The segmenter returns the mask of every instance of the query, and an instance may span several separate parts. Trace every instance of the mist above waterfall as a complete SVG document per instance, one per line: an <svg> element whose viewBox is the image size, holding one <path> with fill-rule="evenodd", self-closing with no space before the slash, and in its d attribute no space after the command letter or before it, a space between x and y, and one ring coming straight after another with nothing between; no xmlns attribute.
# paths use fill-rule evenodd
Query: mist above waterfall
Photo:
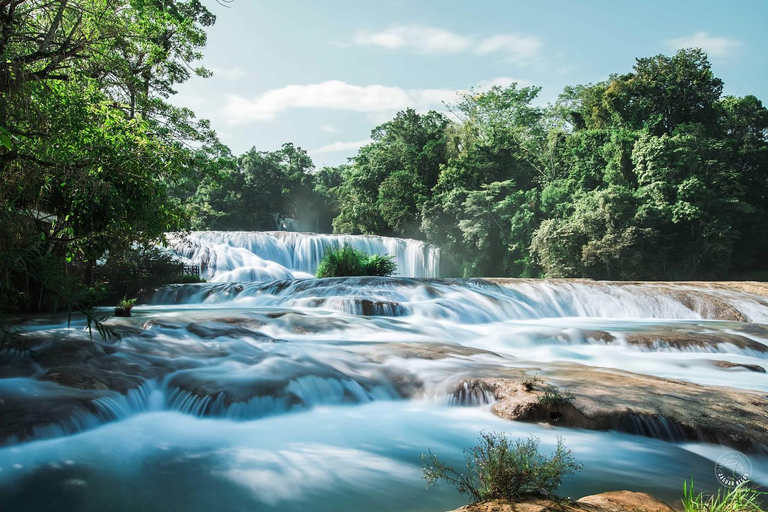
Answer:
<svg viewBox="0 0 768 512"><path fill-rule="evenodd" d="M257 281L313 277L319 263L328 249L334 249L347 245L367 253L392 256L397 265L396 275L404 277L438 277L440 265L440 249L422 241L378 236L350 235L335 235L287 232L240 232L206 231L187 234L172 234L168 237L170 249L187 264L200 266L205 279L212 282Z"/></svg>

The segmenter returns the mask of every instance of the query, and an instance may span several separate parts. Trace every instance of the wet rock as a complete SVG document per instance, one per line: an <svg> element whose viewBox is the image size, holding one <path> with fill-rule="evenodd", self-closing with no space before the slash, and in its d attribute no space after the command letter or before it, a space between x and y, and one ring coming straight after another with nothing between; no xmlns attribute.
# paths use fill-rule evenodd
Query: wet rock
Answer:
<svg viewBox="0 0 768 512"><path fill-rule="evenodd" d="M729 369L737 368L744 369L754 372L761 373L766 373L766 369L760 365L754 364L740 363L736 363L728 361L711 361L714 365L720 368Z"/></svg>
<svg viewBox="0 0 768 512"><path fill-rule="evenodd" d="M187 330L191 333L203 339L215 339L223 337L230 338L253 338L261 340L272 340L269 336L263 334L240 326L222 322L208 321L210 322L191 323L187 326Z"/></svg>
<svg viewBox="0 0 768 512"><path fill-rule="evenodd" d="M181 322L175 322L164 319L153 319L146 321L143 325L143 329L148 330L152 329L156 327L167 329L180 329L184 327L184 324Z"/></svg>
<svg viewBox="0 0 768 512"><path fill-rule="evenodd" d="M58 367L48 370L39 380L54 382L60 385L72 388L85 390L89 389L96 390L109 390L108 384L87 368L77 367Z"/></svg>
<svg viewBox="0 0 768 512"><path fill-rule="evenodd" d="M697 290L680 290L669 287L665 294L678 301L688 308L700 314L706 318L718 320L742 322L747 322L748 320L740 311L726 302L708 293Z"/></svg>
<svg viewBox="0 0 768 512"><path fill-rule="evenodd" d="M479 355L487 355L497 357L502 357L497 354L483 349L454 344L442 343L393 343L380 343L364 345L362 349L371 360L378 363L383 363L394 357L409 359L417 359L436 360L445 359L453 357L469 357Z"/></svg>
<svg viewBox="0 0 768 512"><path fill-rule="evenodd" d="M103 345L96 342L83 340L71 340L67 339L55 340L48 339L45 343L35 348L37 356L37 360L43 367L62 366L72 366L84 363L92 359L101 357L106 355Z"/></svg>
<svg viewBox="0 0 768 512"><path fill-rule="evenodd" d="M186 356L191 353L205 356L206 352L215 354L222 353L217 347L210 348L201 343L192 347L158 343L153 339L154 333L138 328L138 335L131 330L121 330L120 340L112 344L101 343L85 339L74 339L68 336L40 339L31 337L30 341L35 353L36 370L27 376L35 375L42 380L60 383L65 386L80 389L102 389L99 383L105 385L107 389L121 393L137 387L144 381L152 379L159 381L167 374L179 369L193 367L203 363Z"/></svg>
<svg viewBox="0 0 768 512"><path fill-rule="evenodd" d="M234 317L222 317L212 319L213 322L218 322L235 325L249 329L254 329L262 327L267 323L257 319L250 318Z"/></svg>
<svg viewBox="0 0 768 512"><path fill-rule="evenodd" d="M349 327L349 322L343 319L331 316L325 317L315 317L292 312L280 316L281 326L287 328L293 333L301 335L312 334L321 334L336 330L343 331Z"/></svg>
<svg viewBox="0 0 768 512"><path fill-rule="evenodd" d="M562 366L528 392L520 382L519 376L509 371L499 370L499 378L480 378L493 393L496 401L492 410L496 415L511 420L541 422L568 427L602 430L617 430L671 441L690 440L727 445L743 451L757 451L768 452L768 425L765 421L765 412L768 408L768 397L756 392L701 385L615 370L607 370L576 365ZM569 392L575 396L574 402L566 401L553 405L540 402L544 386L553 384L564 393Z"/></svg>
<svg viewBox="0 0 768 512"><path fill-rule="evenodd" d="M553 511L564 512L575 512L579 511L592 512L675 512L670 506L648 494L628 491L614 491L585 497L575 501L564 499L549 499L533 497L523 499L515 503L502 500L495 500L465 506L453 512L549 512Z"/></svg>
<svg viewBox="0 0 768 512"><path fill-rule="evenodd" d="M413 374L402 371L391 370L391 371L384 371L387 379L399 397L408 399L413 398L422 394L424 389L424 385L423 381Z"/></svg>
<svg viewBox="0 0 768 512"><path fill-rule="evenodd" d="M367 299L359 299L355 301L360 308L363 315L366 316L401 316L406 314L407 312L401 304L395 302L383 301L375 301Z"/></svg>
<svg viewBox="0 0 768 512"><path fill-rule="evenodd" d="M628 344L639 346L652 350L660 348L671 348L683 351L687 350L720 351L722 345L728 344L743 350L750 350L761 353L768 353L768 346L741 335L721 332L714 334L705 334L682 331L678 332L667 332L634 334L629 334L624 338Z"/></svg>
<svg viewBox="0 0 768 512"><path fill-rule="evenodd" d="M610 333L605 331L597 330L585 330L581 332L585 339L589 339L607 344L611 344L616 341L616 337Z"/></svg>
<svg viewBox="0 0 768 512"><path fill-rule="evenodd" d="M67 433L74 433L95 426L93 400L106 396L108 391L62 387L55 383L25 379L16 381L9 385L0 385L0 406L2 410L2 421L0 421L0 445L3 444L61 435Z"/></svg>

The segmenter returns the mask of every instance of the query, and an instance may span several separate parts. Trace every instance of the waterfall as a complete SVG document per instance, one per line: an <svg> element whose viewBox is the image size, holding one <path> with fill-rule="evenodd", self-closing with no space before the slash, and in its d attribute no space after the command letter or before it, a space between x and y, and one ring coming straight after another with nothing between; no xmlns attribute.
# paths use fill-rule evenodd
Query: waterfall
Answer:
<svg viewBox="0 0 768 512"><path fill-rule="evenodd" d="M765 299L735 290L724 290L695 285L664 283L633 283L510 279L438 279L432 280L354 277L327 280L319 279L288 280L265 283L211 283L196 285L172 285L159 289L151 299L151 304L213 304L240 307L281 307L318 309L364 316L405 317L448 320L461 325L473 325L512 320L528 320L550 318L661 319L694 320L703 319L768 323L768 303Z"/></svg>
<svg viewBox="0 0 768 512"><path fill-rule="evenodd" d="M439 249L422 241L378 236L338 235L286 232L236 232L206 231L187 234L169 234L168 239L171 250L187 264L201 266L204 279L214 282L247 281L263 281L312 277L326 251L347 245L367 253L392 256L397 265L396 275L407 277L438 277L440 258Z"/></svg>

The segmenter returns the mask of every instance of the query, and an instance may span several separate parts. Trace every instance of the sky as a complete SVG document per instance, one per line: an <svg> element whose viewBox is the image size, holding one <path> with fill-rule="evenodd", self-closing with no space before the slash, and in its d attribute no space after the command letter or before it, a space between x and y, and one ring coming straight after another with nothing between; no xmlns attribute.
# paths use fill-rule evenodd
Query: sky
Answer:
<svg viewBox="0 0 768 512"><path fill-rule="evenodd" d="M179 86L172 102L193 109L200 118L210 119L221 140L237 155L250 149L273 150L290 141L308 151L317 168L344 163L369 139L371 130L405 108L446 111L445 103L455 101L457 92L514 83L543 87L537 102L543 105L555 101L564 86L598 82L613 73L629 73L636 58L673 53L680 47L700 47L707 51L715 73L725 81L724 93L740 96L751 94L768 103L768 0L545 0L378 0L230 0L226 7L213 0L202 0L217 17L216 25L209 29L203 64L214 73L212 78L195 78Z"/></svg>

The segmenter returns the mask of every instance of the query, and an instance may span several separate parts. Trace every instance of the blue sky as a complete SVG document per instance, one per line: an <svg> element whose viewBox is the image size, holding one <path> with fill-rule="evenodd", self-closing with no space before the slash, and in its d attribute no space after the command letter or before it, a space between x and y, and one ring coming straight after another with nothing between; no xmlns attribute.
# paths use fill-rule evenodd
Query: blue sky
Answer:
<svg viewBox="0 0 768 512"><path fill-rule="evenodd" d="M709 1L681 0L606 1L588 0L506 0L362 1L234 0L228 9L211 0L203 0L219 18L210 32L204 63L215 75L209 79L196 78L179 87L174 102L192 108L200 117L210 119L222 140L238 155L253 146L260 150L274 150L290 141L308 150L317 166L343 164L369 136L371 129L404 108L444 110L442 102L452 100L458 90L515 82L543 87L539 101L543 104L555 100L564 86L600 81L612 73L629 72L635 58L673 52L680 47L699 46L708 52L716 74L725 81L725 94L754 95L768 103L768 0Z"/></svg>

